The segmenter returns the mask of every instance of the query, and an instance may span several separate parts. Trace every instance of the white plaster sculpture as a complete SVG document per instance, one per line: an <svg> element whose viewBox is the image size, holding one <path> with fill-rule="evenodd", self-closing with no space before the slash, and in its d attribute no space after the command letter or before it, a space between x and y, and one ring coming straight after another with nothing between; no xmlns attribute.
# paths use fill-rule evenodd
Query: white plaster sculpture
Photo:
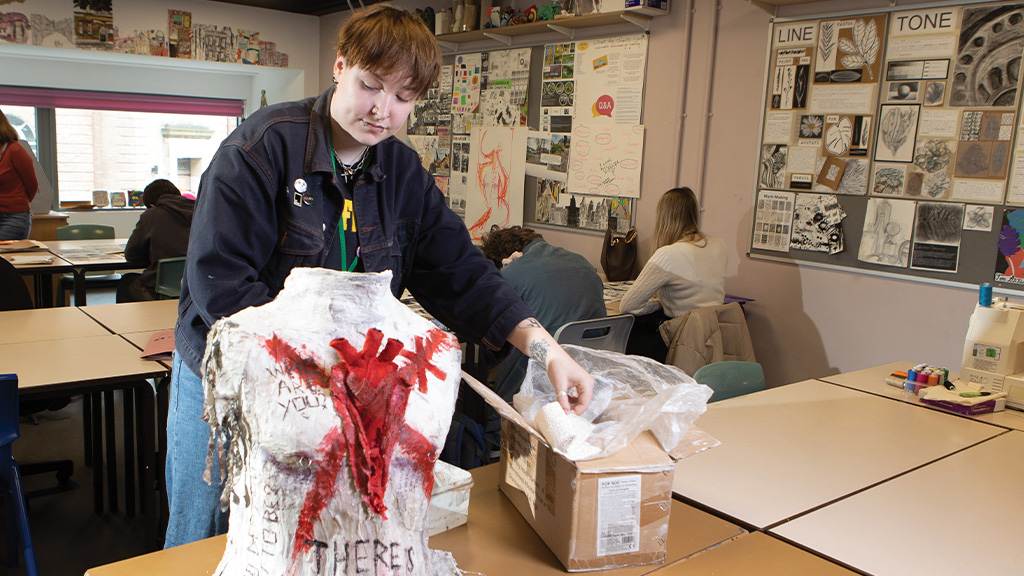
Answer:
<svg viewBox="0 0 1024 576"><path fill-rule="evenodd" d="M458 341L407 309L388 291L392 273L364 274L300 268L293 271L276 300L261 307L248 308L213 325L202 367L206 398L204 415L219 443L218 458L227 483L221 502L231 509L226 551L215 574L221 576L461 574L450 554L427 548L427 520L434 465L448 431L461 378ZM232 434L226 454L223 450L224 432Z"/></svg>

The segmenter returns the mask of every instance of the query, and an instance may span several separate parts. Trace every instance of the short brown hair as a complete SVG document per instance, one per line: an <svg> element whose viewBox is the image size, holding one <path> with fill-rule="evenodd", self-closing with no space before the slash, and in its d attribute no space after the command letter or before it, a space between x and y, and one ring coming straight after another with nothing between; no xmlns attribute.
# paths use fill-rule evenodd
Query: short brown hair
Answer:
<svg viewBox="0 0 1024 576"><path fill-rule="evenodd" d="M433 34L419 17L409 11L387 4L375 4L367 8L358 10L345 21L339 31L336 44L337 54L344 57L347 65L354 65L381 76L388 76L397 73L410 77L410 87L418 96L422 96L438 77L441 64L440 50Z"/></svg>
<svg viewBox="0 0 1024 576"><path fill-rule="evenodd" d="M18 132L14 128L3 113L4 112L0 111L0 144L17 142L19 138Z"/></svg>
<svg viewBox="0 0 1024 576"><path fill-rule="evenodd" d="M655 248L672 244L685 237L691 241L698 242L704 238L699 228L699 207L694 192L688 187L669 189L659 200L656 210L655 241Z"/></svg>
<svg viewBox="0 0 1024 576"><path fill-rule="evenodd" d="M532 240L543 237L531 229L514 226L509 228L493 230L483 237L481 249L485 257L494 262L497 268L502 269L502 260L509 257L513 252L522 251Z"/></svg>

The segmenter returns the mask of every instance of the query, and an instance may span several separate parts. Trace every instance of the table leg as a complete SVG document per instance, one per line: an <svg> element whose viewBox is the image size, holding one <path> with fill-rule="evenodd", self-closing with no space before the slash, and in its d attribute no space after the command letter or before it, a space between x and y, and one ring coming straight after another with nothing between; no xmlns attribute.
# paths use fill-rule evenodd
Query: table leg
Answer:
<svg viewBox="0 0 1024 576"><path fill-rule="evenodd" d="M92 447L91 452L93 456L94 510L96 514L102 514L104 509L103 504L103 451L102 434L92 434ZM93 423L97 423L102 422L102 405L99 397L94 397L91 403L92 414L91 419Z"/></svg>
<svg viewBox="0 0 1024 576"><path fill-rule="evenodd" d="M86 287L85 272L82 270L74 270L74 305L80 307L86 305Z"/></svg>
<svg viewBox="0 0 1024 576"><path fill-rule="evenodd" d="M143 465L142 470L140 494L142 514L145 519L145 541L148 550L158 550L162 543L158 542L158 528L160 520L158 516L156 503L158 494L154 477L155 459L157 451L155 429L155 416L156 400L153 389L148 382L143 381L137 388L137 395L142 396L141 419L140 448L142 452L141 458Z"/></svg>
<svg viewBox="0 0 1024 576"><path fill-rule="evenodd" d="M118 483L117 476L116 439L116 428L113 391L105 391L103 395L105 417L106 455L108 502L108 508L113 514L119 511L117 488Z"/></svg>
<svg viewBox="0 0 1024 576"><path fill-rule="evenodd" d="M133 387L126 387L122 392L122 402L124 437L124 474L125 496L125 514L130 518L135 517L135 436L137 428L135 424L135 396Z"/></svg>
<svg viewBox="0 0 1024 576"><path fill-rule="evenodd" d="M92 465L93 432L92 428L93 424L92 411L93 393L85 392L82 399L83 421L84 457L84 462L87 467Z"/></svg>

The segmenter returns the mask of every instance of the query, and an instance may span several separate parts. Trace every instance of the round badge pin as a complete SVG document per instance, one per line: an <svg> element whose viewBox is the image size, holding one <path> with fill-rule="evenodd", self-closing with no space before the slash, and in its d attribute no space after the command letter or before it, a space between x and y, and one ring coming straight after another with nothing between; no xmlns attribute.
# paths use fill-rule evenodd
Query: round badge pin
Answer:
<svg viewBox="0 0 1024 576"><path fill-rule="evenodd" d="M303 202L306 206L311 205L314 201L314 196L311 194L304 194L303 197Z"/></svg>
<svg viewBox="0 0 1024 576"><path fill-rule="evenodd" d="M295 180L294 185L295 190L303 194L307 189L307 184L305 180L301 178Z"/></svg>

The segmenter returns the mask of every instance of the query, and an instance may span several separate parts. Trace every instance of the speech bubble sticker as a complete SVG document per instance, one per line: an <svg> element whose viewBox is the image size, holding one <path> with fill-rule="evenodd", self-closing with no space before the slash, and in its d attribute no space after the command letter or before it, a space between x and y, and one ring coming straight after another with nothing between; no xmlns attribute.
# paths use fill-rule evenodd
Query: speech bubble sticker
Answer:
<svg viewBox="0 0 1024 576"><path fill-rule="evenodd" d="M610 95L601 95L596 101L592 107L592 113L595 118L601 115L611 118L614 107L614 101Z"/></svg>

